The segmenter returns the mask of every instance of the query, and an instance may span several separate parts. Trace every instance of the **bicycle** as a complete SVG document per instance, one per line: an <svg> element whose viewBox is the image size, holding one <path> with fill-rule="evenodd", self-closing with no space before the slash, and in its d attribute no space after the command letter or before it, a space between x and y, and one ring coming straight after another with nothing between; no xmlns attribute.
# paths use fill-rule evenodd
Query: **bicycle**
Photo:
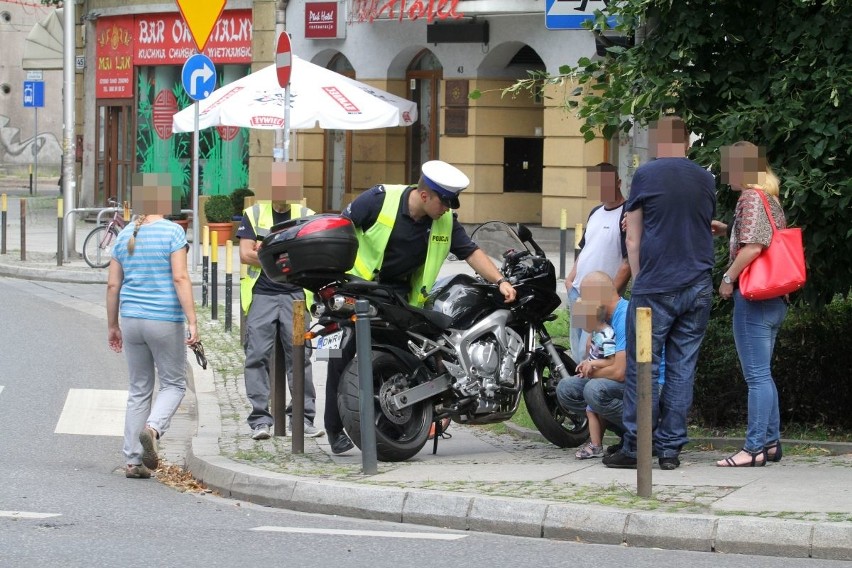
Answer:
<svg viewBox="0 0 852 568"><path fill-rule="evenodd" d="M83 246L83 258L88 265L93 268L104 268L108 266L112 257L111 251L118 233L126 224L120 209L117 208L111 220L94 228L86 237ZM110 206L118 208L118 204L115 200L111 199L109 201Z"/></svg>

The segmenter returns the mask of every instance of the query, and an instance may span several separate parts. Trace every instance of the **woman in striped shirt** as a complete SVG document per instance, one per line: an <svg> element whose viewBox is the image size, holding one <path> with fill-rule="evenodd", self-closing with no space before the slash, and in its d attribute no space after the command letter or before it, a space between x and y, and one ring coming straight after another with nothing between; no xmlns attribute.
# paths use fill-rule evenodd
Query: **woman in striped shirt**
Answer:
<svg viewBox="0 0 852 568"><path fill-rule="evenodd" d="M187 243L184 230L159 213L139 216L120 233L115 244L109 270L107 290L108 344L116 352L125 351L129 370L129 387L124 436L124 452L126 460L126 478L147 478L158 465L157 442L168 428L172 417L183 398L186 386L186 346L198 342L197 324L190 279L187 268ZM156 372L159 377L160 385L156 401L152 404ZM133 188L136 194L149 189L157 190L170 189L166 186ZM143 204L153 203L144 199Z"/></svg>

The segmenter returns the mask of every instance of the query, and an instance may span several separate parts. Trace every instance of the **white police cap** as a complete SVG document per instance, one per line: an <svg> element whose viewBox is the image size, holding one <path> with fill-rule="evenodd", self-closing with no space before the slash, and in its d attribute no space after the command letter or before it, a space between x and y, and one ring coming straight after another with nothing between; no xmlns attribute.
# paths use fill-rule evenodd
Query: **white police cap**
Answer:
<svg viewBox="0 0 852 568"><path fill-rule="evenodd" d="M446 205L453 209L458 209L460 205L457 194L469 186L470 182L468 177L461 171L457 168L441 160L432 160L424 163L421 168L421 176L425 185L437 194Z"/></svg>

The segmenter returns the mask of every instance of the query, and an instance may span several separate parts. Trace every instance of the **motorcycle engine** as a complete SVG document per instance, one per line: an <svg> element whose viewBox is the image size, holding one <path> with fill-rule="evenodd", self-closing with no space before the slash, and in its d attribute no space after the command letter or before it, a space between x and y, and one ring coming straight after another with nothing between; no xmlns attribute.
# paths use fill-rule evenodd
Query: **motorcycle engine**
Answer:
<svg viewBox="0 0 852 568"><path fill-rule="evenodd" d="M501 385L514 386L514 378L515 362L523 347L523 341L517 333L506 327L507 345L503 346L496 336L489 334L473 342L469 346L467 356L469 363L469 368L465 369L462 365L444 361L445 368L456 378L455 388L465 396L483 396L487 398L494 398Z"/></svg>

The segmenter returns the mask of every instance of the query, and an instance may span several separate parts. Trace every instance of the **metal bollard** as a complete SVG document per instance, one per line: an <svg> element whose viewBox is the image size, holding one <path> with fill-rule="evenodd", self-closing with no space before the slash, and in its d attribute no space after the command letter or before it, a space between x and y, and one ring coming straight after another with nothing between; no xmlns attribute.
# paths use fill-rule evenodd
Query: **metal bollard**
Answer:
<svg viewBox="0 0 852 568"><path fill-rule="evenodd" d="M274 341L275 345L273 349L269 370L270 383L272 387L270 406L270 412L273 418L275 436L286 436L287 379L286 372L286 361L280 334L276 332Z"/></svg>
<svg viewBox="0 0 852 568"><path fill-rule="evenodd" d="M566 266L565 260L567 244L566 245L567 237L567 210L563 208L561 211L560 222L560 241L559 258L560 262L559 267L559 278L564 280L566 275L565 264Z"/></svg>
<svg viewBox="0 0 852 568"><path fill-rule="evenodd" d="M209 259L210 247L209 236L209 228L206 224L203 228L202 251L202 307L206 307L208 303Z"/></svg>
<svg viewBox="0 0 852 568"><path fill-rule="evenodd" d="M574 261L576 262L577 259L581 250L580 247L580 242L582 241L583 233L583 223L579 223L575 225L574 241L575 239L574 250Z"/></svg>
<svg viewBox="0 0 852 568"><path fill-rule="evenodd" d="M20 209L20 241L21 245L20 254L20 261L26 261L26 199L19 199Z"/></svg>
<svg viewBox="0 0 852 568"><path fill-rule="evenodd" d="M216 320L218 319L218 233L214 231L211 234L211 313L211 319Z"/></svg>
<svg viewBox="0 0 852 568"><path fill-rule="evenodd" d="M636 309L636 346L637 376L637 496L649 499L652 495L652 403L653 399L652 390L652 310L646 307Z"/></svg>
<svg viewBox="0 0 852 568"><path fill-rule="evenodd" d="M233 247L232 241L228 240L226 243L225 279L225 330L230 333L232 326L232 269Z"/></svg>
<svg viewBox="0 0 852 568"><path fill-rule="evenodd" d="M239 311L240 317L239 327L240 331L240 342L243 346L245 342L245 330L246 326L245 324L246 312L242 304L242 296L241 292L242 284L240 284L240 292L239 297L240 303L240 307ZM248 277L248 266L241 263L240 268L240 281Z"/></svg>
<svg viewBox="0 0 852 568"><path fill-rule="evenodd" d="M0 254L7 255L7 194L4 193L0 195Z"/></svg>
<svg viewBox="0 0 852 568"><path fill-rule="evenodd" d="M59 197L57 201L57 266L62 266L63 262L63 237L64 233L63 212L63 198Z"/></svg>
<svg viewBox="0 0 852 568"><path fill-rule="evenodd" d="M356 351L358 360L360 427L362 462L362 473L367 474L377 474L377 455L375 433L375 410L373 400L373 384L371 346L371 335L369 315L369 302L365 300L357 300L355 308L356 322Z"/></svg>
<svg viewBox="0 0 852 568"><path fill-rule="evenodd" d="M293 302L292 343L292 351L293 357L292 368L292 451L295 455L304 453L304 422L305 411L304 402L305 380L305 321L306 309L304 300L297 300Z"/></svg>

